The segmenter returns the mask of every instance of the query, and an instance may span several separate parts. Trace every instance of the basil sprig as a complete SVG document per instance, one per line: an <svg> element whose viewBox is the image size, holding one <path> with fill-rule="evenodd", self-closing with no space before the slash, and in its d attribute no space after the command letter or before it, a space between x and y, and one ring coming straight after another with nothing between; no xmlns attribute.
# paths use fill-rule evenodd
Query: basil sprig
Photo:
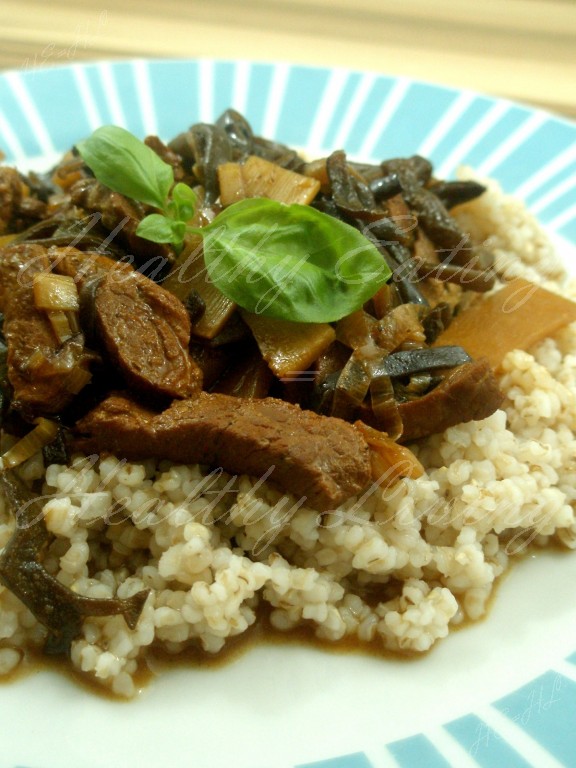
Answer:
<svg viewBox="0 0 576 768"><path fill-rule="evenodd" d="M287 205L263 198L251 198L229 205L207 225L199 228L190 225L197 203L195 192L184 183L174 183L173 169L150 148L126 130L115 126L103 126L77 145L77 149L98 180L113 190L135 200L152 206L159 211L143 218L136 231L138 235L155 242L169 243L179 252L188 233L202 235L204 258L209 278L221 292L246 310L277 318L301 322L333 322L358 309L390 278L391 272L377 248L355 228L309 206L295 204Z"/></svg>
<svg viewBox="0 0 576 768"><path fill-rule="evenodd" d="M198 231L204 234L203 241L204 258L209 278L224 294L249 311L283 319L313 322L329 322L337 320L361 307L389 277L390 272L382 256L372 244L354 228L309 206L296 204L288 205L264 198L250 198L235 203L222 211L209 225Z"/></svg>
<svg viewBox="0 0 576 768"><path fill-rule="evenodd" d="M165 162L149 147L124 128L116 126L102 126L94 131L92 135L76 145L78 152L99 181L111 189L133 200L153 206L161 211L147 216L140 222L136 232L139 236L155 242L171 244L179 252L186 236L187 223L193 216L197 201L194 191L186 184L175 184L173 168Z"/></svg>
<svg viewBox="0 0 576 768"><path fill-rule="evenodd" d="M173 168L166 163L150 148L128 131L118 126L102 126L94 131L90 137L78 143L76 147L86 164L93 172L99 181L113 190L137 201L162 209L164 208L174 183Z"/></svg>

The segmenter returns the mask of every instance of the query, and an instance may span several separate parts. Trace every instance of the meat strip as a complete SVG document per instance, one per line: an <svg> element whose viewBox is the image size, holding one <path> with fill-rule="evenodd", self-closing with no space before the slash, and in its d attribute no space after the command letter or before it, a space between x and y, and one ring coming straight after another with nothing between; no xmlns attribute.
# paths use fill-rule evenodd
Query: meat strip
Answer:
<svg viewBox="0 0 576 768"><path fill-rule="evenodd" d="M179 463L200 463L236 474L246 474L271 481L284 490L300 498L305 496L307 505L321 511L336 507L367 486L371 478L369 449L363 437L353 426L337 418L325 417L275 398L252 400L220 394L203 392L196 398L173 402L168 409L158 414L147 409L122 394L113 394L77 423L74 448L86 453L110 452L121 458L136 460L152 457L163 458Z"/></svg>
<svg viewBox="0 0 576 768"><path fill-rule="evenodd" d="M113 270L104 275L96 290L95 301L96 322L97 330L112 363L119 367L129 387L151 394L158 394L173 398L186 398L198 394L202 386L202 376L200 368L193 360L188 351L191 329L190 319L184 305L173 295L138 272L123 273Z"/></svg>
<svg viewBox="0 0 576 768"><path fill-rule="evenodd" d="M504 398L490 364L486 358L479 359L454 368L437 387L424 396L399 404L399 410L403 425L402 442L404 443L443 431L449 427L461 423L486 418L499 408Z"/></svg>

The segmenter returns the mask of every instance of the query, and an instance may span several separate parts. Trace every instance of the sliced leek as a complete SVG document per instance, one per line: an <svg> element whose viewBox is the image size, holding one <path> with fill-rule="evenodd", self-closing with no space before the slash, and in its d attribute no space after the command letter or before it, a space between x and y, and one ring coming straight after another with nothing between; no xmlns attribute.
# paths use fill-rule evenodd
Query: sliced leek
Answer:
<svg viewBox="0 0 576 768"><path fill-rule="evenodd" d="M18 466L30 458L55 439L59 428L58 423L42 417L35 420L36 426L2 455L0 458L0 469L4 470Z"/></svg>

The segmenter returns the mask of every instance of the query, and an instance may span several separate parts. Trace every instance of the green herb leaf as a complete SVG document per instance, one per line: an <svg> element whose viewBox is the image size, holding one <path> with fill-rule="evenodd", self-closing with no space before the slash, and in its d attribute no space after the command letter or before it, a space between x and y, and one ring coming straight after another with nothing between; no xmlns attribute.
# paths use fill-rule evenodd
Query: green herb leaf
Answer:
<svg viewBox="0 0 576 768"><path fill-rule="evenodd" d="M329 322L337 320L360 308L392 274L377 248L356 229L311 207L296 204L287 205L270 200L257 198L244 200L227 207L208 226L195 230L204 237L204 256L208 274L213 283L228 297L247 310L273 317L300 322Z"/></svg>
<svg viewBox="0 0 576 768"><path fill-rule="evenodd" d="M178 247L183 242L186 231L186 223L173 219L161 214L151 214L142 219L136 230L136 234L141 237L157 243L171 243Z"/></svg>
<svg viewBox="0 0 576 768"><path fill-rule="evenodd" d="M79 152L98 180L110 188L137 201L154 206L162 212L146 216L135 231L139 236L158 243L171 243L178 252L188 231L202 235L205 262L210 279L227 296L247 310L278 318L302 322L329 322L337 320L361 307L390 276L391 272L375 246L356 229L308 206L287 205L266 199L247 199L225 208L207 227L197 228L189 226L197 204L196 193L184 183L174 184L173 169L151 149L126 130L113 126L104 126L76 146Z"/></svg>
<svg viewBox="0 0 576 768"><path fill-rule="evenodd" d="M179 182L173 187L170 205L173 205L175 210L175 218L185 222L191 219L194 214L197 204L197 196L194 190L185 183Z"/></svg>
<svg viewBox="0 0 576 768"><path fill-rule="evenodd" d="M116 126L102 126L94 131L90 136L76 145L80 155L99 181L111 189L137 201L163 209L174 182L173 168L163 161L154 151L128 131Z"/></svg>

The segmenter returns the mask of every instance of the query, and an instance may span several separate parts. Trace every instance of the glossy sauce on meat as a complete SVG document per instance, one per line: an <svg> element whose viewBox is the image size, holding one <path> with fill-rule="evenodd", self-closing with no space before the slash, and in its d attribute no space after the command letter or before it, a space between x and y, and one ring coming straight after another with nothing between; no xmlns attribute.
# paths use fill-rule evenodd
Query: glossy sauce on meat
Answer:
<svg viewBox="0 0 576 768"><path fill-rule="evenodd" d="M304 497L308 506L321 510L337 507L348 498L363 490L371 478L368 446L358 431L351 425L339 419L321 416L281 400L270 398L252 400L214 393L202 393L195 399L175 400L167 410L158 414L121 395L112 395L77 423L75 448L86 453L109 451L122 458L133 459L160 457L182 463L197 463L221 468L230 473L247 474L270 481L299 498Z"/></svg>

